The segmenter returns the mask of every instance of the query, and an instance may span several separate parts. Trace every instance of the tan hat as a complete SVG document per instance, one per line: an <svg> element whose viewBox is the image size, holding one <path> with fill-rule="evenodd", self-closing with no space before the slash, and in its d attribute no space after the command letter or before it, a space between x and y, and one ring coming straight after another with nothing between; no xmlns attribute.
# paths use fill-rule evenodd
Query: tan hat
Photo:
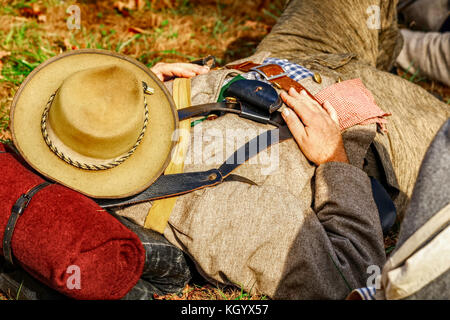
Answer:
<svg viewBox="0 0 450 320"><path fill-rule="evenodd" d="M11 128L15 145L26 161L35 169L46 177L89 196L97 198L119 198L133 195L143 190L153 183L163 172L169 162L176 138L174 134L178 126L178 118L173 100L162 82L145 66L133 59L116 53L100 50L87 49L68 52L52 58L37 67L24 81L15 96L11 109Z"/></svg>

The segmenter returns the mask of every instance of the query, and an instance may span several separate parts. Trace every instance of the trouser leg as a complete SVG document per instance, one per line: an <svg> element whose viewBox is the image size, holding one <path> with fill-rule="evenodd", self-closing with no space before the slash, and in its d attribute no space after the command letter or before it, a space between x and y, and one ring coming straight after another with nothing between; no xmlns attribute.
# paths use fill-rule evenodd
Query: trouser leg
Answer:
<svg viewBox="0 0 450 320"><path fill-rule="evenodd" d="M397 60L398 65L411 73L420 72L420 74L425 76L430 79L436 80L450 86L450 33L426 32L413 31L405 29L401 31L405 40L403 49Z"/></svg>
<svg viewBox="0 0 450 320"><path fill-rule="evenodd" d="M401 48L402 41L397 41L399 36L396 21L396 9L397 1L373 0L352 1L348 0L290 0L278 22L258 47L257 51L268 51L275 57L291 59L300 62L313 55L327 53L333 54L354 53L357 59L332 70L342 74L344 79L360 78L372 93L381 109L392 114L388 119L388 134L379 136L385 140L381 145L386 147L384 160L391 162L393 171L392 176L398 186L400 193L394 199L401 220L409 201L421 161L430 143L440 126L450 115L450 108L420 87L399 77L379 70L389 70ZM372 5L379 6L380 18L379 30L368 28L371 22L368 8Z"/></svg>
<svg viewBox="0 0 450 320"><path fill-rule="evenodd" d="M360 78L373 95L378 106L383 110L392 114L387 119L387 134L378 134L376 139L383 139L382 147L386 149L387 155L384 159L391 162L400 193L394 200L400 219L402 219L412 193L419 169L425 153L440 127L450 116L450 106L440 101L425 90L411 82L389 73L384 72L354 61L337 70L349 78Z"/></svg>
<svg viewBox="0 0 450 320"><path fill-rule="evenodd" d="M397 30L396 9L397 0L303 0L291 0L287 4L283 13L269 35L264 38L258 47L256 51L270 51L272 55L282 57L294 54L302 56L324 53L350 53L355 54L357 59L371 66L386 70L391 67L401 48L401 36Z"/></svg>
<svg viewBox="0 0 450 320"><path fill-rule="evenodd" d="M450 0L400 0L398 7L399 14L403 24L415 30L438 32L448 18L450 9Z"/></svg>

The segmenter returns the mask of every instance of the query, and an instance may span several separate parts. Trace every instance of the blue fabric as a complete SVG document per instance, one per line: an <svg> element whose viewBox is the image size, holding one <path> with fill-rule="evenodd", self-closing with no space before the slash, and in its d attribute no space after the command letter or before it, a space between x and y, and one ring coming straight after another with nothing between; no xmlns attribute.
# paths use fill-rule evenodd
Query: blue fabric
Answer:
<svg viewBox="0 0 450 320"><path fill-rule="evenodd" d="M362 300L375 300L375 296L376 290L374 287L362 287L364 288L359 288L355 290L360 296L361 296Z"/></svg>

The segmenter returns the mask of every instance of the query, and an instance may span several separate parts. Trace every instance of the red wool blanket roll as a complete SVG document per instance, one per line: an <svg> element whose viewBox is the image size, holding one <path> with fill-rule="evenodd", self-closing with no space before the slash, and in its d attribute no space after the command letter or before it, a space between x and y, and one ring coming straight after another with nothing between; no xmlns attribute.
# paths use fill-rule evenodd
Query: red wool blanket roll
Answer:
<svg viewBox="0 0 450 320"><path fill-rule="evenodd" d="M77 299L120 299L136 284L142 273L145 260L145 251L138 237L95 203L92 199L60 185L54 184L44 188L35 195L17 222L12 239L12 250L16 263L38 280L65 295ZM45 181L24 167L12 153L0 153L0 166L2 172L0 176L0 240L2 240L12 207L18 198L35 186ZM3 254L3 241L0 241L0 254ZM0 144L0 150L5 151L4 145Z"/></svg>

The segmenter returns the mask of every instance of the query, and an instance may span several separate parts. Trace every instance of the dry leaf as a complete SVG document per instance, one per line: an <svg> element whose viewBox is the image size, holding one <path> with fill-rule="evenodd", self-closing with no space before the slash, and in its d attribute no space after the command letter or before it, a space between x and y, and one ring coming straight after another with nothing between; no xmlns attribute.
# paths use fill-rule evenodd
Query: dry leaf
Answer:
<svg viewBox="0 0 450 320"><path fill-rule="evenodd" d="M46 15L42 14L40 14L37 19L39 23L40 22L44 23L47 22L47 18Z"/></svg>
<svg viewBox="0 0 450 320"><path fill-rule="evenodd" d="M4 78L3 77L1 74L3 66L2 58L3 59L5 57L9 56L12 53L5 51L0 51L0 79Z"/></svg>
<svg viewBox="0 0 450 320"><path fill-rule="evenodd" d="M171 1L169 0L163 0L164 3L167 8L173 8L173 5Z"/></svg>
<svg viewBox="0 0 450 320"><path fill-rule="evenodd" d="M161 22L163 19L161 15L152 13L146 13L146 28L149 28L156 27L160 26Z"/></svg>
<svg viewBox="0 0 450 320"><path fill-rule="evenodd" d="M25 7L21 9L20 8L20 12L23 16L30 17L38 17L42 12L38 4L36 3L34 3L30 6L32 7Z"/></svg>
<svg viewBox="0 0 450 320"><path fill-rule="evenodd" d="M256 28L258 24L258 22L249 20L248 20L244 23L244 27L253 28L251 29L256 29Z"/></svg>
<svg viewBox="0 0 450 320"><path fill-rule="evenodd" d="M135 0L135 5L138 10L142 10L145 6L145 1L143 0Z"/></svg>
<svg viewBox="0 0 450 320"><path fill-rule="evenodd" d="M58 45L61 49L68 50L75 50L79 49L76 45L72 45L68 39L66 37L63 42L59 42Z"/></svg>
<svg viewBox="0 0 450 320"><path fill-rule="evenodd" d="M145 29L142 29L138 27L129 27L128 30L129 32L137 34L149 34L149 32L144 30Z"/></svg>
<svg viewBox="0 0 450 320"><path fill-rule="evenodd" d="M0 60L5 57L10 55L11 53L7 51L0 51Z"/></svg>
<svg viewBox="0 0 450 320"><path fill-rule="evenodd" d="M70 39L65 38L63 43L64 43L65 48L68 49L72 47L72 45L69 40Z"/></svg>
<svg viewBox="0 0 450 320"><path fill-rule="evenodd" d="M118 12L125 16L129 16L129 11L135 10L136 8L136 4L135 0L130 0L126 2L118 1L116 1L113 6Z"/></svg>
<svg viewBox="0 0 450 320"><path fill-rule="evenodd" d="M0 139L5 140L12 140L12 136L10 131L8 130L2 130L0 133Z"/></svg>
<svg viewBox="0 0 450 320"><path fill-rule="evenodd" d="M141 0L129 0L127 1L116 1L113 6L117 11L125 16L129 16L129 12L135 10L140 10L144 8L145 6L145 1Z"/></svg>
<svg viewBox="0 0 450 320"><path fill-rule="evenodd" d="M256 21L248 20L244 23L244 27L247 27L251 29L258 30L262 30L266 31L271 28L270 27L270 26L263 23Z"/></svg>

